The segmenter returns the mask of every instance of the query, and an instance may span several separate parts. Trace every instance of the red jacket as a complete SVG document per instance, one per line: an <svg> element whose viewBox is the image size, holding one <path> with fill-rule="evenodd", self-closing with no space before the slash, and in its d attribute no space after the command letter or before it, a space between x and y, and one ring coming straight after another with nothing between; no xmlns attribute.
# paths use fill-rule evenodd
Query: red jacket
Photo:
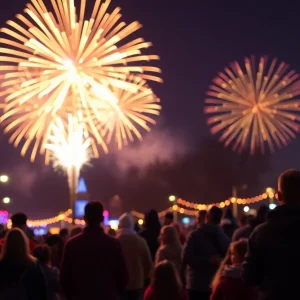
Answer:
<svg viewBox="0 0 300 300"><path fill-rule="evenodd" d="M120 295L124 292L128 282L128 274L123 253L119 241L105 234L101 227L92 228L86 227L83 233L76 236L68 241L65 247L61 267L61 274L60 279L62 288L65 295L68 300L80 300L84 299L93 300L115 300L119 299Z"/></svg>
<svg viewBox="0 0 300 300"><path fill-rule="evenodd" d="M144 300L156 300L155 293L152 288L153 287L149 286L148 287L145 292L144 296ZM180 300L188 300L187 292L184 290L183 289L181 295Z"/></svg>
<svg viewBox="0 0 300 300"><path fill-rule="evenodd" d="M230 278L223 277L220 281L218 285L211 295L210 300L252 300L256 299L256 294L254 290L245 286L245 284L242 279L238 279Z"/></svg>

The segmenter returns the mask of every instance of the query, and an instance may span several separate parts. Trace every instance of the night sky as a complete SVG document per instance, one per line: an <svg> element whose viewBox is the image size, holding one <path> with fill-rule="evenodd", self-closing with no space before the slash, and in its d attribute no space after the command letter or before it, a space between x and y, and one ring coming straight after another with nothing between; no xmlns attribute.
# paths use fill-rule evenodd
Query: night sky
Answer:
<svg viewBox="0 0 300 300"><path fill-rule="evenodd" d="M121 6L124 20L128 23L137 20L145 26L138 33L153 44L152 53L160 55L162 60L157 65L163 69L164 85L150 84L162 101L163 111L158 124L145 139L144 144L137 145L134 149L128 148L118 155L119 167L125 167L132 162L143 167L156 156L168 159L175 152L190 151L201 138L210 135L203 109L203 105L206 91L214 76L232 61L237 60L242 63L244 57L251 55L267 55L271 58L275 57L289 64L300 73L300 42L299 25L300 5L293 1L246 1L226 0L206 1L194 0L190 1L176 0L112 0L112 6ZM61 174L54 172L51 167L44 167L42 158L34 164L29 163L29 158L20 158L19 151L8 145L6 137L0 135L0 172L7 173L11 176L10 186L0 188L0 196L12 196L10 211L22 210L34 218L51 216L68 207L68 191L66 178ZM265 175L264 184L274 184L278 174L286 168L300 168L299 154L300 148L300 136L296 142L272 155L272 173ZM0 1L0 26L4 25L6 20L12 18L24 8L26 0L12 0L8 1ZM88 178L93 178L92 174L99 174L96 170L102 163L110 165L107 157L102 156L93 168L84 168ZM95 198L101 198L101 190L96 179L86 181Z"/></svg>

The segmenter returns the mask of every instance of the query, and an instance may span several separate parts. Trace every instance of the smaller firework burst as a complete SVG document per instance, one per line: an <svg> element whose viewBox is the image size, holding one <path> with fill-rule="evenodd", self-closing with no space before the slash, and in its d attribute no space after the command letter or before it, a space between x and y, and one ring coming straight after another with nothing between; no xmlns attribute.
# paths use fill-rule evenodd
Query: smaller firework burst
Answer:
<svg viewBox="0 0 300 300"><path fill-rule="evenodd" d="M232 145L234 150L241 151L249 146L252 154L258 149L264 154L266 149L266 143L272 152L275 150L275 146L280 147L285 146L296 137L296 133L300 131L300 76L285 63L277 63L277 59L272 59L268 65L267 57L261 57L258 64L255 61L254 57L251 58L245 58L245 66L240 66L238 62L234 62L230 67L228 67L215 78L207 93L209 97L205 102L206 103L204 111L210 115L207 122L211 127L212 134L221 133L220 141L224 142L226 146Z"/></svg>

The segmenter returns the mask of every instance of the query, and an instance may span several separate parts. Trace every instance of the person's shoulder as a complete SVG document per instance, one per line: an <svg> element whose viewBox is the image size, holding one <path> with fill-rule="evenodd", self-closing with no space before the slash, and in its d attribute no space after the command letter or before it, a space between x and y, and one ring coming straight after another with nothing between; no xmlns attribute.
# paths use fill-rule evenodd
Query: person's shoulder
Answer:
<svg viewBox="0 0 300 300"><path fill-rule="evenodd" d="M40 264L36 261L33 260L29 262L24 271L24 275L28 275L26 274L33 275L37 275L44 274L44 272Z"/></svg>
<svg viewBox="0 0 300 300"><path fill-rule="evenodd" d="M252 230L251 229L250 225L245 226L240 228L237 228L235 232L237 234L241 234L245 232Z"/></svg>
<svg viewBox="0 0 300 300"><path fill-rule="evenodd" d="M251 236L255 236L267 233L268 230L270 226L271 225L266 222L264 223L263 223L255 227L252 232Z"/></svg>
<svg viewBox="0 0 300 300"><path fill-rule="evenodd" d="M188 239L194 238L197 237L202 234L201 229L202 228L197 228L199 229L192 230L188 235Z"/></svg>
<svg viewBox="0 0 300 300"><path fill-rule="evenodd" d="M137 234L128 234L126 235L120 235L118 238L118 240L122 243L123 241L126 242L134 244L138 247L148 246L147 245L145 239Z"/></svg>
<svg viewBox="0 0 300 300"><path fill-rule="evenodd" d="M120 242L117 238L110 236L106 234L103 234L103 237L102 237L106 244L110 246L111 247L120 247Z"/></svg>
<svg viewBox="0 0 300 300"><path fill-rule="evenodd" d="M81 233L67 240L65 247L68 248L76 247L77 245L82 243L83 238L83 234Z"/></svg>
<svg viewBox="0 0 300 300"><path fill-rule="evenodd" d="M134 238L140 245L145 246L143 245L147 246L147 244L144 238L137 234L134 234Z"/></svg>
<svg viewBox="0 0 300 300"><path fill-rule="evenodd" d="M51 266L49 266L48 269L49 277L54 280L57 280L59 276L59 272L58 268Z"/></svg>

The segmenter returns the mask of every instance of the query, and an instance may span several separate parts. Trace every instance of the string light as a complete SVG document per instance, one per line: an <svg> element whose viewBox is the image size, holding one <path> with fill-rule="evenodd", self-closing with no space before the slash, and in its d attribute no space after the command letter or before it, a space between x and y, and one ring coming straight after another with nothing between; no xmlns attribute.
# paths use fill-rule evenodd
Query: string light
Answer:
<svg viewBox="0 0 300 300"><path fill-rule="evenodd" d="M228 199L224 201L218 203L208 204L203 204L195 203L184 200L180 198L177 200L177 204L188 208L191 208L199 210L209 210L212 206L216 206L222 208L224 208L231 205L231 204L236 203L240 205L246 205L256 203L264 200L268 198L275 198L273 197L279 198L277 194L274 195L274 192L266 192L264 193L259 195L251 198L239 198L231 197Z"/></svg>
<svg viewBox="0 0 300 300"><path fill-rule="evenodd" d="M191 202L181 199L177 199L177 205L174 205L158 213L159 218L163 217L169 212L176 211L181 214L192 216L197 216L199 210L209 210L214 206L222 208L228 207L231 203L236 203L240 205L247 205L259 202L265 200L269 197L278 199L278 193L274 195L273 191L268 193L264 193L260 195L250 198L238 198L232 197L224 201L218 203L208 204L200 204ZM73 213L70 209L54 217L48 219L34 220L28 220L27 225L30 227L44 227L63 221L71 224L72 220L69 216ZM136 218L140 221L145 219L145 215L137 211L134 210L130 213ZM84 220L75 219L75 225L82 226L86 225ZM9 220L7 226L9 228L11 228L11 220Z"/></svg>

